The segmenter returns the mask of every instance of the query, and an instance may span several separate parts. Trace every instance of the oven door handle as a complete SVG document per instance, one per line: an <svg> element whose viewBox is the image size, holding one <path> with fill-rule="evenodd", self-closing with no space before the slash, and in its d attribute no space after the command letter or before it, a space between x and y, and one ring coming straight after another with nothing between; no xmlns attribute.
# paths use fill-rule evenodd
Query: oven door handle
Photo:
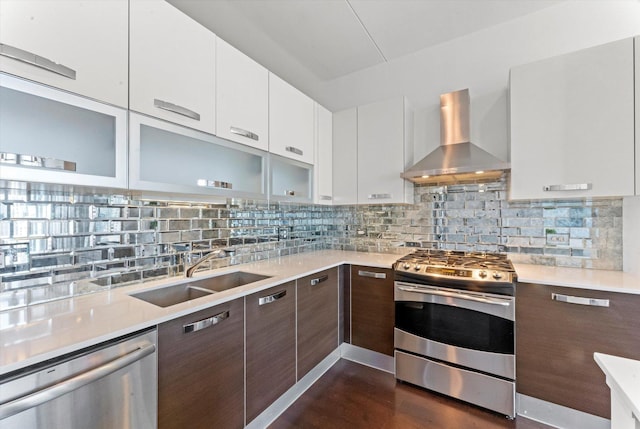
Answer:
<svg viewBox="0 0 640 429"><path fill-rule="evenodd" d="M415 292L428 295L433 295L456 298L490 304L494 305L507 306L511 304L511 300L505 300L497 298L491 298L475 296L462 293L453 293L444 291L434 290L424 290L419 288L415 288L400 286L398 286L398 289L403 291L410 292Z"/></svg>

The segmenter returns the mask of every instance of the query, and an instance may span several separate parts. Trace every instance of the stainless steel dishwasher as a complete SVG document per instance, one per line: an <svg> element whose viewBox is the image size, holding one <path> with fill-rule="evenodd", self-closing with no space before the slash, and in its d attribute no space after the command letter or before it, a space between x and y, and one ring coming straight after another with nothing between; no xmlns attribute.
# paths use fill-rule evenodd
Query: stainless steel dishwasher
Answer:
<svg viewBox="0 0 640 429"><path fill-rule="evenodd" d="M156 331L152 330L115 340L3 376L0 380L0 425L3 429L58 428L73 429L102 428L107 429L119 428L124 429L157 428L157 382Z"/></svg>

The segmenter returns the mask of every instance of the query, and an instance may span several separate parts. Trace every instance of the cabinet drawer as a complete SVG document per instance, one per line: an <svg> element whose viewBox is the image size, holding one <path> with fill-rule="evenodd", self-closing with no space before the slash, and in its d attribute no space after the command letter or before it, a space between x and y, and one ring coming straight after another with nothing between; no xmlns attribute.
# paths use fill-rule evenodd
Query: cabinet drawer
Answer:
<svg viewBox="0 0 640 429"><path fill-rule="evenodd" d="M247 423L251 422L274 401L295 384L296 353L295 342L295 282L289 282L263 291L248 295L246 299L246 413Z"/></svg>
<svg viewBox="0 0 640 429"><path fill-rule="evenodd" d="M599 352L640 360L640 319L637 315L637 310L640 306L640 296L572 288L557 287L535 284L519 283L516 288L516 372L517 392L610 419L610 398L604 375L593 359L593 352Z"/></svg>
<svg viewBox="0 0 640 429"><path fill-rule="evenodd" d="M393 283L393 271L389 269L374 268L354 265L351 269L351 344L392 356L394 349L394 339L393 334L395 313Z"/></svg>
<svg viewBox="0 0 640 429"><path fill-rule="evenodd" d="M297 379L299 380L333 351L338 347L338 268L333 268L304 277L297 280Z"/></svg>

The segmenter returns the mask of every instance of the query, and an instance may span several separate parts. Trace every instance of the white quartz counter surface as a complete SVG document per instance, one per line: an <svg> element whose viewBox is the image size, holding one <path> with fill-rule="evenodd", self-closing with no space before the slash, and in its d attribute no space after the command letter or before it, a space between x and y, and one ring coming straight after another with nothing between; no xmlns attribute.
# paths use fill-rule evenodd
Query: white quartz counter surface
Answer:
<svg viewBox="0 0 640 429"><path fill-rule="evenodd" d="M388 268L402 255L338 251L318 251L234 266L195 274L194 279L236 271L244 271L272 276L264 280L165 308L161 308L129 296L133 292L183 282L185 278L169 278L111 290L0 313L0 375L55 357L103 342L124 335L261 290L332 267L347 264L363 265L373 267Z"/></svg>
<svg viewBox="0 0 640 429"><path fill-rule="evenodd" d="M599 353L594 353L594 358L606 376L606 381L611 390L612 407L611 414L611 429L630 428L638 428L640 424L640 361L615 356Z"/></svg>
<svg viewBox="0 0 640 429"><path fill-rule="evenodd" d="M523 264L514 264L518 278L518 282L529 283L536 283L554 286L560 286L604 291L636 294L640 294L640 274L635 274L619 271L613 271L588 269L557 267Z"/></svg>

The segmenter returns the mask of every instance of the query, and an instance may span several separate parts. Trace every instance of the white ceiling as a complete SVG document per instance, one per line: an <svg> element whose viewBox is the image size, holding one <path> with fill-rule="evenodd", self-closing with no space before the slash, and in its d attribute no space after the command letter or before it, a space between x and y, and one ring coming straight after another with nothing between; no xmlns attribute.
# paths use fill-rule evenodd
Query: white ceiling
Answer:
<svg viewBox="0 0 640 429"><path fill-rule="evenodd" d="M378 65L483 29L500 24L560 3L567 0L167 0L213 31L219 36L300 89L312 96L318 85L370 67Z"/></svg>

